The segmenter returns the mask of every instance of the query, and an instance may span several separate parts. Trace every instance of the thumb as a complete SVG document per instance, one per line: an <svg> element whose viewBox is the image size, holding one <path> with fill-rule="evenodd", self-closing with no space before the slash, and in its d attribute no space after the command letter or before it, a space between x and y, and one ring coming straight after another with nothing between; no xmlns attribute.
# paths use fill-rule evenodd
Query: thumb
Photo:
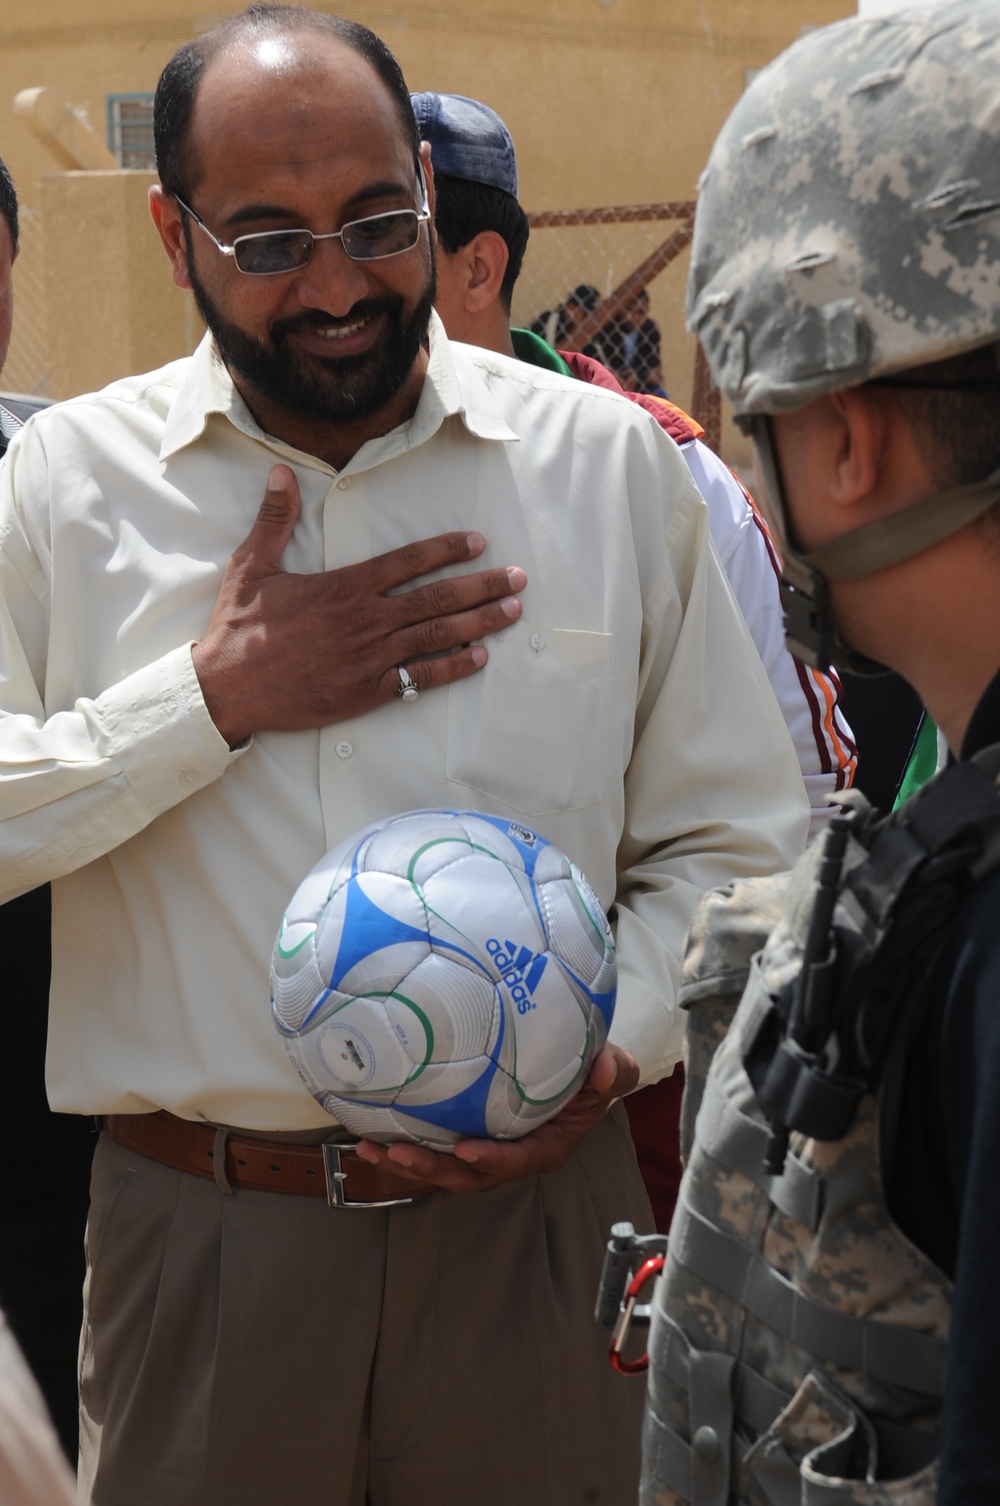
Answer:
<svg viewBox="0 0 1000 1506"><path fill-rule="evenodd" d="M250 562L265 570L280 570L282 557L300 511L300 491L295 473L286 465L280 464L272 467L269 473L264 496L253 525L240 551L244 563Z"/></svg>
<svg viewBox="0 0 1000 1506"><path fill-rule="evenodd" d="M611 1101L625 1095L635 1087L639 1079L639 1066L630 1053L608 1042L593 1060L588 1080L588 1086L601 1097Z"/></svg>

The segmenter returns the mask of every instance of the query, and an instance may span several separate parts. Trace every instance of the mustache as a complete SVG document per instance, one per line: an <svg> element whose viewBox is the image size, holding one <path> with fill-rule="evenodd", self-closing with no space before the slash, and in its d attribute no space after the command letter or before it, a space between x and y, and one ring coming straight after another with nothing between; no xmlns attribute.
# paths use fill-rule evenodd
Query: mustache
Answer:
<svg viewBox="0 0 1000 1506"><path fill-rule="evenodd" d="M391 317L400 313L403 306L403 298L386 297L385 298L360 300L345 316L334 316L317 309L307 309L298 314L275 320L270 327L271 341L278 342L287 336L302 330L341 327L365 321L384 313Z"/></svg>

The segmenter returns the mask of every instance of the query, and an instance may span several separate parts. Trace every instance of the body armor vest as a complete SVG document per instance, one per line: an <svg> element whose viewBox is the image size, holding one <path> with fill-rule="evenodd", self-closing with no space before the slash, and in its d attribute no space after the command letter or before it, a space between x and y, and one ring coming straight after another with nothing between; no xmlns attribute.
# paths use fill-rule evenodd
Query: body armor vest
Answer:
<svg viewBox="0 0 1000 1506"><path fill-rule="evenodd" d="M998 749L986 768L964 763L949 769L892 817L876 824L864 808L841 831L835 884L828 869L833 834L818 839L791 876L738 883L708 896L692 931L681 998L689 1012L689 1088L682 1135L688 1162L652 1312L640 1506L934 1506L951 1295L950 1280L897 1227L886 1204L882 1168L892 1149L895 1108L907 1055L929 999L933 964L969 884L1000 861L1000 801L993 781Z"/></svg>

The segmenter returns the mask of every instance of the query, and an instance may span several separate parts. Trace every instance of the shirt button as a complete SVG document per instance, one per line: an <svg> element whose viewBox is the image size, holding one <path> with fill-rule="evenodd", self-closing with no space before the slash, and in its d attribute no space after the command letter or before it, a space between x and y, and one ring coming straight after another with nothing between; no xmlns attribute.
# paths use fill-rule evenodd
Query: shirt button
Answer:
<svg viewBox="0 0 1000 1506"><path fill-rule="evenodd" d="M351 485L351 478L348 476L339 478L337 484L337 488L342 491L345 491L349 489Z"/></svg>
<svg viewBox="0 0 1000 1506"><path fill-rule="evenodd" d="M179 775L179 782L185 786L192 786L195 782L195 774L187 770L182 770Z"/></svg>
<svg viewBox="0 0 1000 1506"><path fill-rule="evenodd" d="M352 755L354 750L351 742L344 740L336 742L335 749L337 756L343 759L347 759Z"/></svg>
<svg viewBox="0 0 1000 1506"><path fill-rule="evenodd" d="M530 646L537 655L544 646L544 638L538 632L534 632L530 635L529 642Z"/></svg>

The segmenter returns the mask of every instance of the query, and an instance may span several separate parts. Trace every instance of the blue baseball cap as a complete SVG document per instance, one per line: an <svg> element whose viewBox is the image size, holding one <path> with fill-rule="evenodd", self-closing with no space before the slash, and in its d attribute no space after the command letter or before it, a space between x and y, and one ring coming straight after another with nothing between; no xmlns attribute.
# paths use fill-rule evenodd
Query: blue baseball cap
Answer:
<svg viewBox="0 0 1000 1506"><path fill-rule="evenodd" d="M491 109L478 101L459 95L425 92L411 94L411 101L422 140L429 142L432 150L432 166L436 172L479 183L501 190L516 198L518 193L518 175L513 141L502 119Z"/></svg>

